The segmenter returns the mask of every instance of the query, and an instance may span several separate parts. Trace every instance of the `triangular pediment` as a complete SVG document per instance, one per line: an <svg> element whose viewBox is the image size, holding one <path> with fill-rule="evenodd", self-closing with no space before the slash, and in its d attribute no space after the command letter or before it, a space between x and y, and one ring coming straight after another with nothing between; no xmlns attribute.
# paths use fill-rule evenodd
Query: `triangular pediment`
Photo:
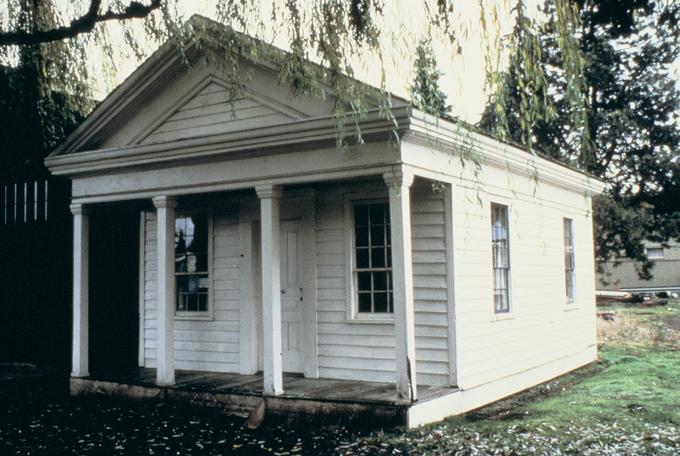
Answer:
<svg viewBox="0 0 680 456"><path fill-rule="evenodd" d="M204 81L179 100L169 113L149 126L134 142L141 144L164 142L195 137L226 133L285 123L303 118L304 114L263 95L244 90L236 97L232 96L225 83L216 78L212 77Z"/></svg>

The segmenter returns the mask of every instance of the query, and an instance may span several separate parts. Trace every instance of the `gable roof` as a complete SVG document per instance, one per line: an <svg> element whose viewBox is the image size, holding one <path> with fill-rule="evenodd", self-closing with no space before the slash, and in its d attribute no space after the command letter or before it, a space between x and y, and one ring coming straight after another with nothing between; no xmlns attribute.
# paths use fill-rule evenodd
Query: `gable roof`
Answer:
<svg viewBox="0 0 680 456"><path fill-rule="evenodd" d="M202 53L195 38L182 49L178 49L173 42L167 42L160 47L102 101L70 135L49 155L50 157L94 149L98 148L97 137L105 134L143 107L146 101L162 90L165 84L178 74L189 69L186 63L198 61ZM304 113L295 110L290 107L269 99L266 94L246 90L243 97L234 98L228 95L229 91L224 81L216 77L207 83L222 87L222 91L217 87L210 88L200 87L199 90L208 89L212 94L221 92L225 95L222 100L231 114L230 120L234 120L234 115L240 109L249 107L256 110L257 107L247 106L249 102L257 104L270 115L281 120L292 120L304 118ZM175 106L172 113L162 119L160 124L157 118L154 124L157 131L146 131L146 135L135 138L143 142L166 139L178 139L172 135L163 134L172 129L171 124L161 125L164 121L172 122L172 115L184 116L179 112L184 106ZM286 56L289 52L230 29L240 39L256 43L266 50L263 54ZM203 16L195 15L190 18L189 22L214 30L229 30L227 27ZM276 63L262 58L256 59L242 52L242 58L255 66L272 70ZM352 80L370 93L375 101L380 90L358 80ZM390 99L398 105L407 105L408 101L389 92ZM184 99L188 109L197 102L190 99ZM198 92L186 93L184 97L206 95ZM310 66L317 69L323 69L320 65L307 61ZM226 112L222 112L222 120L226 120ZM225 130L238 127L234 125ZM331 91L324 88L327 93Z"/></svg>
<svg viewBox="0 0 680 456"><path fill-rule="evenodd" d="M105 98L85 120L45 161L51 171L66 175L76 163L81 170L106 169L108 161L122 167L132 163L148 163L147 155L164 151L163 160L176 160L189 154L210 156L215 153L215 145L219 143L220 151L255 150L279 144L307 144L311 141L333 141L337 134L337 125L333 115L309 115L250 87L244 87L235 98L227 84L216 75L209 72L183 94L173 94L176 101L125 143L111 147L103 142L107 134L111 135L121 127L129 125L131 117L142 109L181 73L189 71L185 61L196 61L202 53L194 39L180 51L170 42L164 44L144 62L120 85ZM376 101L381 90L354 79L373 98L374 106L356 123L348 123L345 134L376 134L386 138L395 134L401 136L407 132L442 146L461 145L470 146L470 140L496 158L499 150L512 151L518 163L534 158L588 178L598 194L604 187L598 178L517 144L499 140L464 123L447 117L437 118L413 109L408 101L388 93L393 102L387 119ZM271 71L276 64L262 59L256 60L242 53L243 58L254 66ZM194 16L189 20L209 26L213 29L226 27L202 16ZM274 55L288 55L285 51L268 44L260 43ZM234 31L242 40L256 40ZM251 117L257 117L259 121L253 123ZM323 67L307 62L318 69Z"/></svg>

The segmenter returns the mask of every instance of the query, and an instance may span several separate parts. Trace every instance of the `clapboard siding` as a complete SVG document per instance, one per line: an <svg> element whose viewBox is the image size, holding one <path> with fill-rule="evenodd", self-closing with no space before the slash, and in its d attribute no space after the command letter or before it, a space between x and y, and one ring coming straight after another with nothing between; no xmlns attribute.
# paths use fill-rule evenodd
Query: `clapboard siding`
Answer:
<svg viewBox="0 0 680 456"><path fill-rule="evenodd" d="M583 195L552 186L539 180L538 188L529 177L513 176L512 183L508 185L507 171L486 166L484 170L484 181L481 186L462 181L454 187L454 232L456 283L456 314L457 318L459 383L462 388L467 389L538 367L560 358L580 354L595 345L592 221L587 202ZM493 311L490 206L492 202L509 205L511 312L507 315L496 316ZM576 303L566 305L564 278L563 217L574 219L576 275Z"/></svg>
<svg viewBox="0 0 680 456"><path fill-rule="evenodd" d="M350 187L333 186L319 192L317 196L317 280L319 360L320 377L392 382L395 378L394 329L393 324L372 324L347 321L348 302L346 262L351 252L347 252L345 226L344 195L349 192L382 190L387 195L384 183L377 183ZM416 341L416 371L418 384L445 385L449 383L447 312L445 223L443 194L432 192L431 184L418 180L412 189L412 230Z"/></svg>
<svg viewBox="0 0 680 456"><path fill-rule="evenodd" d="M239 317L238 313L240 293L238 233L238 222L236 213L215 212L213 219L213 271L212 294L213 318L209 320L191 320L179 319L175 321L174 341L176 368L181 369L223 372L238 372L239 354ZM156 299L156 221L154 212L146 212L145 248L145 271L144 298L145 318L144 357L146 367L155 367L157 342Z"/></svg>
<svg viewBox="0 0 680 456"><path fill-rule="evenodd" d="M144 138L143 143L153 143L214 134L218 134L286 122L293 118L255 100L247 98L240 98L229 101L229 95L227 89L213 82L209 84L184 104L180 107Z"/></svg>
<svg viewBox="0 0 680 456"><path fill-rule="evenodd" d="M449 369L448 336L446 331L448 327L447 279L444 194L434 191L429 181L416 180L411 190L413 272L414 300L416 335L416 378L419 383L442 385L450 384ZM432 328L440 328L441 332L437 335L432 332Z"/></svg>

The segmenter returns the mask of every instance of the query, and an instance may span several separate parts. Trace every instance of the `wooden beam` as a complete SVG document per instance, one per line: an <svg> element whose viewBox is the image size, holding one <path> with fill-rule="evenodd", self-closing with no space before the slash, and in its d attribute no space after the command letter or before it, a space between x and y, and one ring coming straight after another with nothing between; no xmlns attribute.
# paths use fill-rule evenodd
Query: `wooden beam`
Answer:
<svg viewBox="0 0 680 456"><path fill-rule="evenodd" d="M411 231L410 187L413 181L413 174L401 168L393 172L384 174L384 179L389 188L390 224L391 229L393 289L395 332L396 382L398 399L415 401L417 396L415 337Z"/></svg>
<svg viewBox="0 0 680 456"><path fill-rule="evenodd" d="M282 191L280 187L269 185L255 188L260 199L261 217L261 264L263 336L263 355L264 393L268 395L279 395L283 393L282 369L282 351L280 277L280 202Z"/></svg>
<svg viewBox="0 0 680 456"><path fill-rule="evenodd" d="M175 223L175 210L177 203L175 199L164 195L153 198L153 203L156 208L157 216L157 283L158 287L157 298L157 368L156 383L160 386L167 386L175 384L174 353L174 332L175 298L174 251Z"/></svg>
<svg viewBox="0 0 680 456"><path fill-rule="evenodd" d="M88 209L81 204L72 204L70 208L73 218L73 316L72 339L72 377L87 377L89 373L89 253L89 220Z"/></svg>

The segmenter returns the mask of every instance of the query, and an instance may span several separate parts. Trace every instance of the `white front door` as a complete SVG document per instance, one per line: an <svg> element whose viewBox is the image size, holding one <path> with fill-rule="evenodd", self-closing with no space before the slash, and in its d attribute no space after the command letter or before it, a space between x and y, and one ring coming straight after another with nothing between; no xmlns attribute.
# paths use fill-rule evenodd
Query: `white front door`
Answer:
<svg viewBox="0 0 680 456"><path fill-rule="evenodd" d="M281 286L281 304L283 371L299 373L303 372L303 361L301 348L302 344L303 329L302 308L303 304L302 271L300 248L300 220L282 221L280 227L280 264Z"/></svg>

